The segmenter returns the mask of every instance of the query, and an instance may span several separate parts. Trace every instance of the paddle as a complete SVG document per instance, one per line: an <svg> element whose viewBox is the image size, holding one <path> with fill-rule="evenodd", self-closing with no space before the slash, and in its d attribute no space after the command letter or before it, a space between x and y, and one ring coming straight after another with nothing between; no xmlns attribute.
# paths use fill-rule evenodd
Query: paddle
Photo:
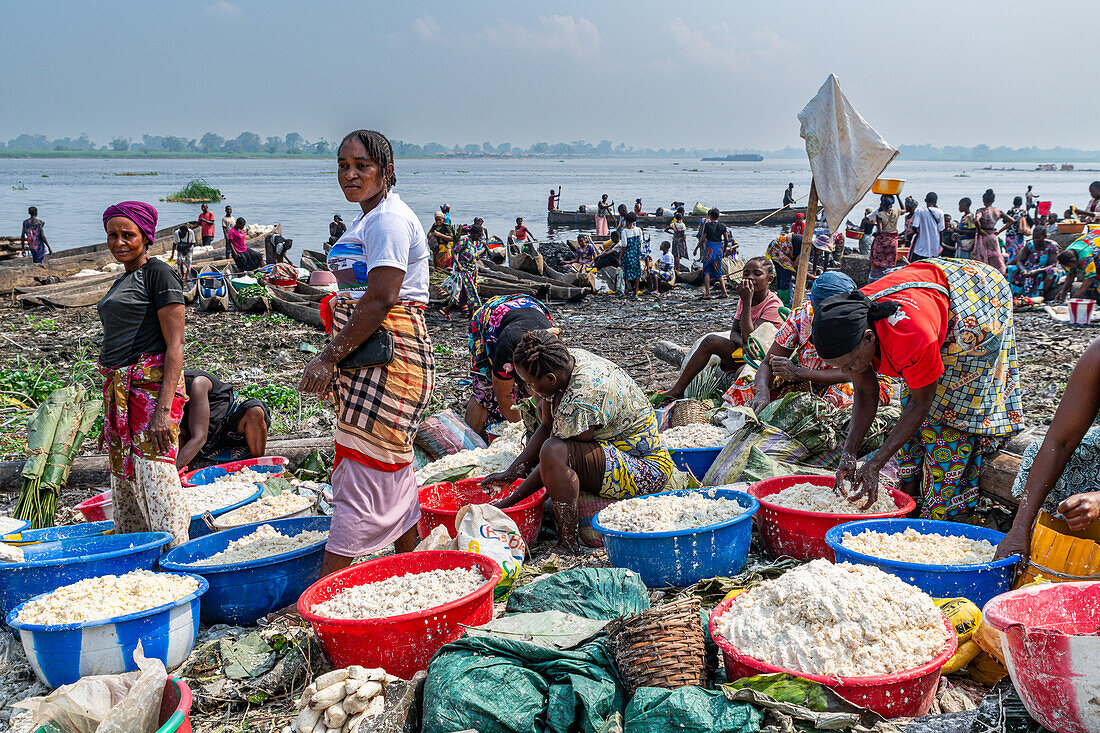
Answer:
<svg viewBox="0 0 1100 733"><path fill-rule="evenodd" d="M794 201L781 207L770 213L761 219L755 222L754 225L758 225L760 224L772 216L788 208L804 198L809 194L807 194L800 197Z"/></svg>

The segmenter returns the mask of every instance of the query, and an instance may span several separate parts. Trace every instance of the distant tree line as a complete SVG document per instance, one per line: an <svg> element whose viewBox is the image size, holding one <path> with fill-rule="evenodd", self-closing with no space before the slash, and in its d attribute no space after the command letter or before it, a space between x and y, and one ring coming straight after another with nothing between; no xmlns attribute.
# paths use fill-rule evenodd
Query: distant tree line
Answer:
<svg viewBox="0 0 1100 733"><path fill-rule="evenodd" d="M219 155L324 156L335 154L334 145L323 138L311 142L295 131L282 136L261 136L252 132L243 132L233 138L226 138L208 131L199 138L143 135L140 141L117 136L106 144L98 145L86 134L49 140L45 135L22 134L0 145L0 153L63 153L67 151L84 154L113 153ZM683 158L719 157L734 153L758 153L769 158L805 158L805 151L799 145L771 151L749 148L661 148L635 147L603 140L594 145L582 140L555 143L537 142L525 148L507 142L496 144L489 142L449 146L434 142L422 144L392 140L396 157L545 157L549 158L584 157L660 157ZM901 158L912 160L988 162L1051 162L1100 161L1100 151L1059 147L1049 148L1027 147L1023 148L993 147L984 144L971 147L921 145L900 145Z"/></svg>

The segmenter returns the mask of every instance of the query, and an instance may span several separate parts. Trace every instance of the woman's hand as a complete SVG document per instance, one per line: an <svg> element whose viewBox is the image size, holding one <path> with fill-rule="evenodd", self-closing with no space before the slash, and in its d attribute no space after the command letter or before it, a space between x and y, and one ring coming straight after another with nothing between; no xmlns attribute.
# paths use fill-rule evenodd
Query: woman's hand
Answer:
<svg viewBox="0 0 1100 733"><path fill-rule="evenodd" d="M1057 509L1066 521L1072 531L1080 531L1085 529L1100 517L1100 492L1088 492L1071 496L1060 503Z"/></svg>
<svg viewBox="0 0 1100 733"><path fill-rule="evenodd" d="M1030 553L1030 528L1018 529L1015 524L997 546L993 560L1000 560L1014 555L1018 555L1026 562Z"/></svg>
<svg viewBox="0 0 1100 733"><path fill-rule="evenodd" d="M759 416L763 409L767 407L770 402L770 393L763 390L758 386L753 400L751 404L751 408L756 415Z"/></svg>
<svg viewBox="0 0 1100 733"><path fill-rule="evenodd" d="M869 508L878 498L878 486L881 467L873 458L857 468L856 456L846 452L842 456L836 476L836 485L839 493L853 503L862 498L866 497L865 509ZM847 491L844 483L845 479L850 482L852 491Z"/></svg>
<svg viewBox="0 0 1100 733"><path fill-rule="evenodd" d="M788 358L777 356L773 356L769 358L769 363L774 376L787 381L797 381L804 378L802 375L802 368L797 365Z"/></svg>
<svg viewBox="0 0 1100 733"><path fill-rule="evenodd" d="M740 281L737 288L737 292L742 302L747 303L744 307L748 307L747 304L751 302L752 297L754 293L754 288L753 283L749 278L745 278Z"/></svg>
<svg viewBox="0 0 1100 733"><path fill-rule="evenodd" d="M847 499L849 496L846 487L846 483L852 481L857 468L857 460L855 455L846 451L841 454L838 467L835 477L835 486L838 493L843 497Z"/></svg>
<svg viewBox="0 0 1100 733"><path fill-rule="evenodd" d="M336 365L332 362L319 356L309 362L305 368L298 389L302 392L322 395L329 391Z"/></svg>
<svg viewBox="0 0 1100 733"><path fill-rule="evenodd" d="M172 422L169 409L162 409L158 407L152 415L147 433L157 454L162 455L168 452L172 445Z"/></svg>

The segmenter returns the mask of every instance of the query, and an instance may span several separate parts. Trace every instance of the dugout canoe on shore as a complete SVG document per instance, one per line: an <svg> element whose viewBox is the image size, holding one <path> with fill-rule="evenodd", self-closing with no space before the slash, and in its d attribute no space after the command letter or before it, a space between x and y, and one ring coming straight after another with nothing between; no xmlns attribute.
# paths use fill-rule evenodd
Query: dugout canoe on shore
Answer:
<svg viewBox="0 0 1100 733"><path fill-rule="evenodd" d="M750 226L767 216L765 225L776 226L783 224L793 224L797 213L805 211L800 208L787 208L768 217L775 209L724 211L720 213L719 221L730 226ZM549 226L567 228L595 228L595 206L591 210L577 211L552 210L548 212L547 221ZM659 217L656 213L646 214L638 217L638 225L644 227L667 227L672 221L674 212L665 208ZM697 226L705 217L688 213L683 217L687 224ZM613 226L613 222L609 219L609 226Z"/></svg>

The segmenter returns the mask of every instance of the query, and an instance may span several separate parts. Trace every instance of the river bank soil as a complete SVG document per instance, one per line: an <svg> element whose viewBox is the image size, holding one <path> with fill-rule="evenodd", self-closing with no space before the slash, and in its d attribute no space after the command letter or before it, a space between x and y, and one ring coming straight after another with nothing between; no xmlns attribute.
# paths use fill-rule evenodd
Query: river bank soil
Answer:
<svg viewBox="0 0 1100 733"><path fill-rule="evenodd" d="M205 313L191 307L187 311L185 366L209 371L240 389L264 390L269 402L276 401L272 437L320 437L331 434L333 415L330 404L295 391L303 368L328 339L324 332L277 314ZM677 369L653 356L652 345L663 338L686 346L707 332L728 329L732 324L736 299L699 301L699 289L680 286L658 299L650 295L631 302L608 294L594 294L577 303L551 303L553 320L570 344L586 348L624 367L645 389L656 390L670 387ZM90 390L96 386L95 360L102 331L95 309L25 309L9 304L0 305L0 389L5 401L0 404L0 458L18 458L26 447L23 432L26 410L18 404L24 393L51 381L64 381L79 373ZM1016 313L1017 341L1026 424L1034 428L1049 424L1069 374L1084 348L1100 333L1100 327L1070 327L1052 321L1044 312ZM437 362L437 381L431 411L453 406L461 415L468 393L467 323L459 314L449 320L430 307L427 318ZM89 439L84 452L95 448Z"/></svg>

